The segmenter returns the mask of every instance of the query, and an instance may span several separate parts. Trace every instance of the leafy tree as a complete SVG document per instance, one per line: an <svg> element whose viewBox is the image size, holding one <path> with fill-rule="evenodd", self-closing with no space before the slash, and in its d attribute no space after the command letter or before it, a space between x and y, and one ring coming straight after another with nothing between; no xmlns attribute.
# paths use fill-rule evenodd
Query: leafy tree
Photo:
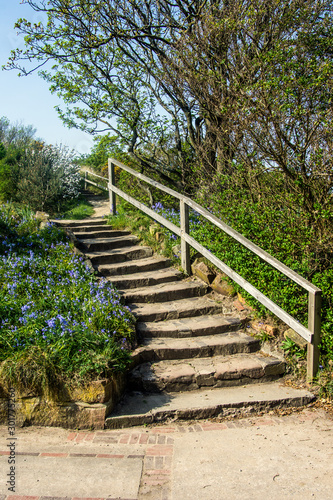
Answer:
<svg viewBox="0 0 333 500"><path fill-rule="evenodd" d="M12 146L16 148L21 148L31 143L36 133L36 129L31 125L15 124L11 124L8 118L4 117L0 117L0 142L6 147Z"/></svg>
<svg viewBox="0 0 333 500"><path fill-rule="evenodd" d="M81 1L51 0L46 3L26 0L34 10L45 14L47 22L34 25L23 19L18 20L17 27L25 36L27 51L13 51L8 68L19 68L24 75L37 68L25 67L26 61L36 61L38 70L48 61L55 62L51 70L41 70L41 75L50 83L52 92L56 92L63 97L67 109L58 111L66 124L94 132L98 130L110 131L119 137L119 142L143 168L148 168L179 188L185 188L193 172L190 160L194 151L206 180L218 172L232 174L234 163L242 163L246 168L246 177L258 183L259 177L272 169L282 171L289 188L299 193L307 210L313 211L322 200L317 194L331 176L327 170L330 151L331 76L332 0L261 0L151 1L142 2L134 0ZM326 200L331 188L324 189Z"/></svg>

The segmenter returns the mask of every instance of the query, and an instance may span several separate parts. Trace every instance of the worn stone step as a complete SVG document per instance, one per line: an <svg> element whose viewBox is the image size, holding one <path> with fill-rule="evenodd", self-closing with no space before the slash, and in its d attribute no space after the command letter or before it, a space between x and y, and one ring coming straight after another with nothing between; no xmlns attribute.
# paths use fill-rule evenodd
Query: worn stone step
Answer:
<svg viewBox="0 0 333 500"><path fill-rule="evenodd" d="M208 358L195 358L179 360L168 360L141 364L130 373L130 387L134 389L143 390L148 392L161 391L174 392L198 389L208 387L223 387L241 385L253 382L266 382L275 379L283 374L285 370L285 363L276 358L259 354L238 354L227 356L216 356Z"/></svg>
<svg viewBox="0 0 333 500"><path fill-rule="evenodd" d="M151 271L144 273L137 273L130 275L125 275L108 277L109 280L114 284L116 288L123 290L135 289L141 287L157 285L163 283L171 282L184 278L181 272L173 268L167 268L165 269Z"/></svg>
<svg viewBox="0 0 333 500"><path fill-rule="evenodd" d="M229 332L212 335L203 336L185 339L173 338L161 338L145 339L142 346L138 347L132 354L133 361L136 365L150 361L169 360L209 357L213 356L230 355L241 353L252 353L260 349L260 342L259 340L247 335L243 332Z"/></svg>
<svg viewBox="0 0 333 500"><path fill-rule="evenodd" d="M210 315L206 315L176 319L154 322L138 322L136 326L138 334L144 338L159 338L163 337L186 338L197 336L213 335L223 333L227 331L234 331L239 329L242 325L242 321L238 318L230 317L226 317L221 314L212 314Z"/></svg>
<svg viewBox="0 0 333 500"><path fill-rule="evenodd" d="M166 283L161 284L149 287L144 287L136 290L124 291L123 296L126 302L145 303L163 302L168 301L192 297L195 296L201 296L205 294L208 286L199 280L193 281L185 281Z"/></svg>
<svg viewBox="0 0 333 500"><path fill-rule="evenodd" d="M94 266L97 266L101 264L117 263L122 262L144 258L151 257L153 253L151 247L145 246L141 246L138 245L130 247L126 247L118 249L92 252L86 253L86 256L90 259Z"/></svg>
<svg viewBox="0 0 333 500"><path fill-rule="evenodd" d="M100 265L97 269L99 273L105 276L112 276L132 274L137 273L148 272L165 268L170 266L172 260L162 257L151 257L149 258L141 259L123 263L110 264Z"/></svg>
<svg viewBox="0 0 333 500"><path fill-rule="evenodd" d="M110 226L102 226L97 230L93 229L96 228L93 226L89 228L85 227L88 230L84 231L81 231L81 227L78 232L77 230L73 231L77 239L83 240L95 238L103 238L118 237L122 237L129 236L131 233L128 231L119 230L115 230Z"/></svg>
<svg viewBox="0 0 333 500"><path fill-rule="evenodd" d="M207 387L203 390L168 393L158 393L146 394L135 392L126 394L110 416L105 421L105 427L111 429L145 425L166 421L204 419L216 417L220 418L253 416L257 413L266 412L276 409L301 407L312 402L316 397L307 390L283 385L280 380L268 383L252 384L236 387L211 388Z"/></svg>
<svg viewBox="0 0 333 500"><path fill-rule="evenodd" d="M79 240L80 245L87 251L90 252L108 250L125 247L130 247L138 243L139 239L133 235L124 236L103 238L95 238L89 239Z"/></svg>
<svg viewBox="0 0 333 500"><path fill-rule="evenodd" d="M196 317L209 314L222 313L223 309L222 305L213 300L206 297L190 297L190 298L171 301L167 302L147 304L141 303L131 303L131 310L139 322L158 322L166 320L171 320L188 317Z"/></svg>
<svg viewBox="0 0 333 500"><path fill-rule="evenodd" d="M77 220L52 220L53 223L54 221L57 225L72 228L92 227L93 226L105 225L107 221L105 218L99 217L95 217L97 218L92 218Z"/></svg>

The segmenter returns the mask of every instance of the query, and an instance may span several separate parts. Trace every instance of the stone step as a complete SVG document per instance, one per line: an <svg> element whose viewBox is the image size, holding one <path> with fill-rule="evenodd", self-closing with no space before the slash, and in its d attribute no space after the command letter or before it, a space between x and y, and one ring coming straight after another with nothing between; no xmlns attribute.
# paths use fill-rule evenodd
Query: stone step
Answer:
<svg viewBox="0 0 333 500"><path fill-rule="evenodd" d="M223 309L222 305L213 300L206 297L189 297L191 298L153 304L135 303L131 303L131 311L136 317L138 321L145 322L158 322L167 320L171 320L188 317L197 317L201 315L214 314L222 313Z"/></svg>
<svg viewBox="0 0 333 500"><path fill-rule="evenodd" d="M193 281L185 281L166 283L161 284L149 287L145 287L134 290L124 291L123 297L127 303L131 302L140 303L147 303L162 302L187 298L195 296L201 296L205 294L207 289L207 285L199 280Z"/></svg>
<svg viewBox="0 0 333 500"><path fill-rule="evenodd" d="M52 220L53 223L54 221L57 225L72 228L92 227L93 226L105 225L107 221L105 218L100 217L96 217L96 218L83 219L79 220Z"/></svg>
<svg viewBox="0 0 333 500"><path fill-rule="evenodd" d="M99 273L105 276L112 276L132 274L137 273L148 272L165 268L171 264L171 260L163 257L152 257L148 258L130 261L130 262L111 264L100 265L97 269Z"/></svg>
<svg viewBox="0 0 333 500"><path fill-rule="evenodd" d="M226 317L221 314L212 314L210 315L206 315L161 321L157 322L138 322L136 328L139 335L143 338L162 338L166 337L171 338L187 338L201 336L220 334L229 331L234 331L240 329L242 325L242 321L238 318L230 317Z"/></svg>
<svg viewBox="0 0 333 500"><path fill-rule="evenodd" d="M135 368L130 374L129 381L131 388L151 392L161 391L174 392L210 387L224 387L248 384L252 382L266 382L275 379L283 374L285 370L285 363L276 358L258 354L238 354L226 356L216 356L208 358L196 358L177 360L167 360L144 363Z"/></svg>
<svg viewBox="0 0 333 500"><path fill-rule="evenodd" d="M314 400L315 396L306 390L283 385L278 380L270 383L252 384L237 387L211 388L207 387L203 390L168 393L160 393L144 394L136 392L126 394L110 416L106 419L105 428L112 429L146 425L167 421L203 419L216 417L220 418L237 417L248 417L263 412L268 412L274 409L300 407L310 403Z"/></svg>
<svg viewBox="0 0 333 500"><path fill-rule="evenodd" d="M79 232L78 230L73 231L76 237L81 240L96 238L105 238L114 237L129 236L131 233L128 231L119 230L115 230L110 226L102 226L97 230L94 228L98 226L93 226L89 228L85 227L88 230L84 231L81 231L82 228L79 228Z"/></svg>
<svg viewBox="0 0 333 500"><path fill-rule="evenodd" d="M86 251L91 252L109 250L113 249L126 247L130 247L138 243L139 239L133 235L124 236L103 238L95 238L89 239L79 240L80 244Z"/></svg>
<svg viewBox="0 0 333 500"><path fill-rule="evenodd" d="M86 253L86 256L90 259L94 266L102 264L107 264L124 262L137 259L151 257L153 253L152 248L147 246L143 246L135 245L137 246L128 247L112 250L98 251Z"/></svg>
<svg viewBox="0 0 333 500"><path fill-rule="evenodd" d="M144 273L137 273L129 275L112 276L107 278L109 280L114 284L116 288L123 290L135 289L141 287L157 285L163 283L172 282L176 280L180 280L184 277L181 272L173 268L167 268L165 269L151 271Z"/></svg>
<svg viewBox="0 0 333 500"><path fill-rule="evenodd" d="M260 350L260 342L259 340L247 335L243 332L229 332L212 335L202 336L187 339L171 338L162 338L145 339L142 346L138 347L132 354L133 361L135 365L152 361L199 358L231 355L239 353L252 353Z"/></svg>

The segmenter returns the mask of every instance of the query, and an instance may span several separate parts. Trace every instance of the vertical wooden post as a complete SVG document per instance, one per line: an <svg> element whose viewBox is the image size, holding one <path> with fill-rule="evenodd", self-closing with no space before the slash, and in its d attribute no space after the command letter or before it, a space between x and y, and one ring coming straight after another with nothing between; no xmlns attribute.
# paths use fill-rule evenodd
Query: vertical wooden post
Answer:
<svg viewBox="0 0 333 500"><path fill-rule="evenodd" d="M115 173L114 164L113 164L111 159L108 159L108 170L109 182L108 186L109 190L109 195L110 211L114 216L116 213L116 195L112 188L115 186Z"/></svg>
<svg viewBox="0 0 333 500"><path fill-rule="evenodd" d="M307 355L307 378L310 383L316 375L319 367L319 347L321 332L321 291L316 292L309 292L308 307L308 328L313 334L312 343L308 344Z"/></svg>
<svg viewBox="0 0 333 500"><path fill-rule="evenodd" d="M191 274L190 259L190 246L183 238L183 234L189 234L189 206L185 203L184 199L180 199L180 218L181 240L181 266L185 272L189 275Z"/></svg>
<svg viewBox="0 0 333 500"><path fill-rule="evenodd" d="M89 172L85 171L85 175L84 180L85 178L84 185L84 189L87 190L87 181L88 173Z"/></svg>

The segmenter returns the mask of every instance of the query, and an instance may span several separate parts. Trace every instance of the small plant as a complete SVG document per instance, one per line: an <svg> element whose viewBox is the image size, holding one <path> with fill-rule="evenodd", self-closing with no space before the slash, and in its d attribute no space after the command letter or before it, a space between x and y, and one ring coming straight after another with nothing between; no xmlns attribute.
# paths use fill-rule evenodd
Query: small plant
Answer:
<svg viewBox="0 0 333 500"><path fill-rule="evenodd" d="M302 348L298 346L295 342L288 337L286 337L286 340L281 343L281 347L284 351L286 355L291 357L295 356L298 360L305 359L306 355L306 348Z"/></svg>
<svg viewBox="0 0 333 500"><path fill-rule="evenodd" d="M260 330L256 335L255 333L255 338L256 338L262 343L273 340L274 339L274 335L270 334L267 332L263 330Z"/></svg>

